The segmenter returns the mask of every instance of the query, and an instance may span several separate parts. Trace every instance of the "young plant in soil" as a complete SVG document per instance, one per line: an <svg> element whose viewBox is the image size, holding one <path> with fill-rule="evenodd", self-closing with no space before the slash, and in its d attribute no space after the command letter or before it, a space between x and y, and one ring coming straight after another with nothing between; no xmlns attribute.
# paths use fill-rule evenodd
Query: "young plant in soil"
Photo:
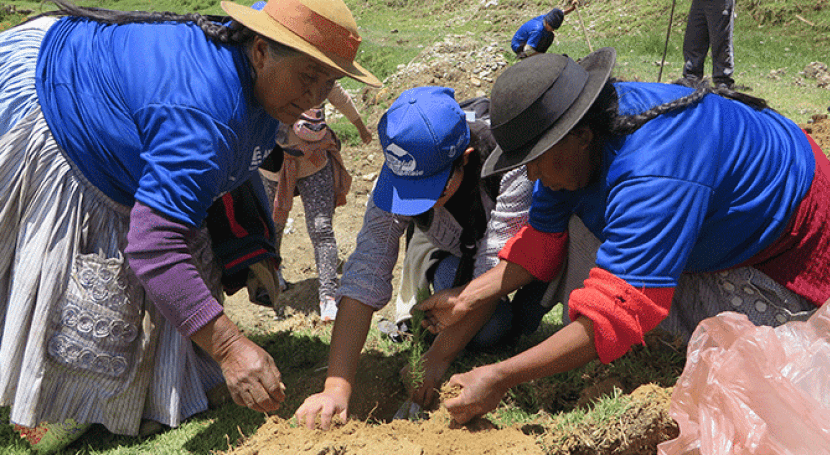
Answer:
<svg viewBox="0 0 830 455"><path fill-rule="evenodd" d="M415 390L421 387L423 384L425 374L423 357L427 348L426 335L426 330L422 327L421 323L424 317L424 312L420 310L413 310L411 322L412 326L412 336L410 342L410 350L407 360L409 368L408 382L409 390ZM430 296L429 288L422 288L417 291L416 296L417 303L421 302Z"/></svg>

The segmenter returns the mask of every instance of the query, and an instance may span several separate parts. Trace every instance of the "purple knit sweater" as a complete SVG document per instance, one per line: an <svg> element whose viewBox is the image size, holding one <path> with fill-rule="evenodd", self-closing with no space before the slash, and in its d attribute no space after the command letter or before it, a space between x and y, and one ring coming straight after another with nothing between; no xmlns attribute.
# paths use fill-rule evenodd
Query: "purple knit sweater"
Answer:
<svg viewBox="0 0 830 455"><path fill-rule="evenodd" d="M197 231L193 228L163 216L146 205L136 202L131 212L130 225L125 252L130 266L152 301L167 320L171 322L183 336L189 337L223 312L223 307L212 295L193 262L189 241L196 237Z"/></svg>

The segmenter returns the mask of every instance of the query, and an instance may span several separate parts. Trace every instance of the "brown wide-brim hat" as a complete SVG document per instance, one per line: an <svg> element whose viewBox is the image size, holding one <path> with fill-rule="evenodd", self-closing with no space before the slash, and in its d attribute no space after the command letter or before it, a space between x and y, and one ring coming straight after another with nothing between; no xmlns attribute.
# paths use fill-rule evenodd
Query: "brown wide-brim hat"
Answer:
<svg viewBox="0 0 830 455"><path fill-rule="evenodd" d="M538 54L522 60L504 71L495 81L491 94L491 131L499 146L488 157L482 168L483 177L515 168L536 159L558 142L579 122L594 102L609 78L616 61L616 49L606 47L593 52L577 63L566 55L552 54Z"/></svg>
<svg viewBox="0 0 830 455"><path fill-rule="evenodd" d="M221 7L232 18L256 33L308 55L331 67L342 71L351 78L378 88L383 84L373 75L354 61L361 39L351 12L342 0L269 0L261 11L229 1L221 1Z"/></svg>

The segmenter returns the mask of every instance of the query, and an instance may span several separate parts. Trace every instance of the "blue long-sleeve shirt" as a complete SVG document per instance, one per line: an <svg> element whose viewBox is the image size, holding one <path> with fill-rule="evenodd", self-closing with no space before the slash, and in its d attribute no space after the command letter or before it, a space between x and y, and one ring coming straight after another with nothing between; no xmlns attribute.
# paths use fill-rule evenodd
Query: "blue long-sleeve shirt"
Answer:
<svg viewBox="0 0 830 455"><path fill-rule="evenodd" d="M130 206L137 200L173 219L191 226L199 226L205 218L208 208L216 198L240 185L256 172L262 161L274 147L278 121L268 115L255 99L248 58L240 46L218 44L208 39L200 28L192 23L138 23L122 25L109 25L81 18L66 17L52 26L43 40L37 66L36 86L44 115L59 145L92 183L115 201Z"/></svg>

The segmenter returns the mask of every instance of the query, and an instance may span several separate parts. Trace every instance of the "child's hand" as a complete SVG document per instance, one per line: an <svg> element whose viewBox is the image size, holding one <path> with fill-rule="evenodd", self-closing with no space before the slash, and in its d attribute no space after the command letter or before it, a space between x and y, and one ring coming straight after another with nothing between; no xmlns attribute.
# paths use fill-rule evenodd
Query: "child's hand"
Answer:
<svg viewBox="0 0 830 455"><path fill-rule="evenodd" d="M343 391L326 389L322 392L308 397L298 409L295 414L299 425L304 426L309 429L314 429L317 416L319 415L321 429L327 430L331 427L332 419L337 414L342 422L347 421L349 394Z"/></svg>

